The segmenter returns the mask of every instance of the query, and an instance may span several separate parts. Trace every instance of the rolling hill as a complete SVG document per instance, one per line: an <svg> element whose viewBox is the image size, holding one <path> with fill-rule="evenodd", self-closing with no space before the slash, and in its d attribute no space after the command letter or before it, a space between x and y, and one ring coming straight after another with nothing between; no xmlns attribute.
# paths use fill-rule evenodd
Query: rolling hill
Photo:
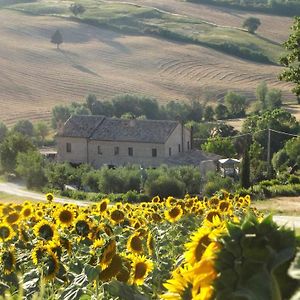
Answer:
<svg viewBox="0 0 300 300"><path fill-rule="evenodd" d="M128 34L124 28L118 31L110 26L94 26L70 19L68 13L68 7L72 2L43 0L36 3L22 4L6 7L0 10L0 32L1 36L0 59L1 64L0 75L0 119L10 126L20 119L49 119L52 107L57 104L64 104L83 100L88 94L93 93L101 99L107 99L117 94L126 93L137 93L154 96L163 103L170 100L185 101L192 98L214 101L221 99L228 89L243 92L251 98L258 83L263 80L271 87L281 88L286 99L291 99L290 85L276 79L282 67L272 64L264 64L239 58L196 43L180 42L167 38L140 33ZM224 27L229 32L236 30L244 34L240 29L235 29L247 15L243 12L237 12L172 0L156 1L133 1L139 4L138 8L143 10L143 24L155 22L176 30L184 30L181 24L186 23L186 30L190 29L190 23L208 27L213 23L220 24L209 29L208 40L212 31ZM260 15L263 24L258 33L258 37L265 46L272 45L276 48L288 35L288 26L291 22L290 18ZM118 1L98 1L105 5L106 13L101 12L97 19L107 17L113 26L120 23L128 15L135 14L136 6L132 4L122 4ZM63 33L64 41L59 51L50 42L50 37L57 28ZM162 19L168 18L166 22L162 24L159 18L153 16L153 9L163 15ZM85 1L91 10L97 1ZM191 18L192 22L187 22L185 18ZM129 11L123 11L125 5ZM112 7L110 16L108 7ZM152 11L149 22L149 10ZM193 19L201 17L201 21ZM274 30L278 27L278 35Z"/></svg>

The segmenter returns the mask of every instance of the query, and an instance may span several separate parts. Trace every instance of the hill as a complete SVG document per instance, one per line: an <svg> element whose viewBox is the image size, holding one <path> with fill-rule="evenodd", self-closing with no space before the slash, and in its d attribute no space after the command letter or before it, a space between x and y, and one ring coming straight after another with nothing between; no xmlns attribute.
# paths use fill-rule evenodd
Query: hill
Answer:
<svg viewBox="0 0 300 300"><path fill-rule="evenodd" d="M0 52L1 67L0 74L0 119L9 125L24 117L32 120L49 119L51 110L54 105L68 103L75 101L82 101L87 94L94 93L101 99L108 98L121 93L137 93L154 96L161 102L178 99L183 101L195 97L205 100L216 101L229 89L240 91L252 97L254 89L260 81L265 80L270 86L282 89L286 98L291 98L290 85L277 80L277 75L281 69L278 65L256 63L252 61L238 58L195 43L181 42L141 33L127 34L123 27L120 31L108 26L93 26L70 19L67 14L70 1L60 1L58 10L56 1L43 1L38 3L18 4L8 9L0 9L0 32L2 38ZM146 15L155 8L176 14L179 9L186 18L201 11L198 4L178 2L173 0L163 1L146 1L142 1L146 6L141 7ZM211 23L216 17L222 26L233 26L237 17L227 18L230 13L216 8L205 7L210 13L203 12L203 16ZM263 29L259 34L266 40L267 45L274 44L277 48L279 39L285 40L289 32L283 33L281 25L277 39L272 39L271 29ZM50 42L50 37L58 27L65 39L60 51ZM120 16L135 12L126 12L120 3L104 3L113 7L111 17L115 16L117 4L120 23ZM18 11L25 8L29 11L28 6L32 14L25 14ZM286 17L273 17L280 23ZM108 6L106 6L106 18L108 15ZM96 1L86 1L91 5ZM52 10L48 10L51 3ZM150 9L147 5L153 5Z"/></svg>

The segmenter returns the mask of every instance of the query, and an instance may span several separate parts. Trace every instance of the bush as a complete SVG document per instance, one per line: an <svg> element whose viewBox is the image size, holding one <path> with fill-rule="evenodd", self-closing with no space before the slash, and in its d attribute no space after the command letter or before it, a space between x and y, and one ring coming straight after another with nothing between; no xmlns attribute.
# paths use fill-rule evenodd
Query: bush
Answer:
<svg viewBox="0 0 300 300"><path fill-rule="evenodd" d="M182 182L175 178L172 178L166 175L163 175L152 181L146 181L145 188L147 194L153 197L158 195L159 196L164 198L165 197L172 196L177 197L181 197L184 195L185 191L185 186Z"/></svg>
<svg viewBox="0 0 300 300"><path fill-rule="evenodd" d="M300 184L300 177L295 175L290 175L289 179L288 180L289 183L292 184Z"/></svg>
<svg viewBox="0 0 300 300"><path fill-rule="evenodd" d="M231 178L227 177L224 178L219 175L214 173L210 173L207 177L207 183L204 185L203 190L203 194L208 196L212 196L214 194L218 191L222 189L229 191L231 191L233 187L233 181Z"/></svg>

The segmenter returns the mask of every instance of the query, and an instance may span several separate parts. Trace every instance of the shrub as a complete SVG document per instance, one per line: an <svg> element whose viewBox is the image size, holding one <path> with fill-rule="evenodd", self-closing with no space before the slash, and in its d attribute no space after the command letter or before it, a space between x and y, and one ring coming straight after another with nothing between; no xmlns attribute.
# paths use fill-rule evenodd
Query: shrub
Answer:
<svg viewBox="0 0 300 300"><path fill-rule="evenodd" d="M290 176L288 180L289 183L292 184L299 184L300 182L300 177L295 175L290 175Z"/></svg>
<svg viewBox="0 0 300 300"><path fill-rule="evenodd" d="M167 196L182 197L184 194L185 190L185 186L182 182L175 178L168 177L167 175L163 175L152 181L147 180L145 185L145 189L148 195L152 196L152 197L157 195L161 197L169 197Z"/></svg>

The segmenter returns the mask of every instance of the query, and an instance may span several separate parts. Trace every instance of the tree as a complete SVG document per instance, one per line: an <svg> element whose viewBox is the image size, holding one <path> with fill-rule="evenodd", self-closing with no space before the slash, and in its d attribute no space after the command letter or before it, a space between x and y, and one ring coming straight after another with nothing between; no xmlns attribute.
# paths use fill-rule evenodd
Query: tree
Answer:
<svg viewBox="0 0 300 300"><path fill-rule="evenodd" d="M261 110L264 110L266 106L266 97L268 90L268 88L266 82L263 81L257 86L256 91L256 99L258 102Z"/></svg>
<svg viewBox="0 0 300 300"><path fill-rule="evenodd" d="M246 102L246 98L243 96L231 91L230 91L225 95L224 102L225 100L225 104L231 117L241 117L245 116Z"/></svg>
<svg viewBox="0 0 300 300"><path fill-rule="evenodd" d="M228 118L228 110L226 106L224 104L220 103L216 106L215 111L216 119L221 120Z"/></svg>
<svg viewBox="0 0 300 300"><path fill-rule="evenodd" d="M86 10L84 6L80 4L74 3L72 4L71 4L69 8L72 13L76 16L80 14L83 14L85 11Z"/></svg>
<svg viewBox="0 0 300 300"><path fill-rule="evenodd" d="M252 17L248 17L250 18L245 19L245 21L244 21L242 26L247 29L249 33L254 34L255 32L261 24L260 20L258 18Z"/></svg>
<svg viewBox="0 0 300 300"><path fill-rule="evenodd" d="M247 148L244 153L241 165L241 177L240 175L241 186L244 188L249 188L250 186L250 163L249 152Z"/></svg>
<svg viewBox="0 0 300 300"><path fill-rule="evenodd" d="M231 157L235 155L235 151L233 143L229 138L224 138L217 136L219 137L213 138L209 138L206 143L205 143L201 146L202 150L207 152L217 154L226 157Z"/></svg>
<svg viewBox="0 0 300 300"><path fill-rule="evenodd" d="M207 107L206 105L204 112L204 116L203 116L205 121L213 121L214 119L214 112L213 108L209 105Z"/></svg>
<svg viewBox="0 0 300 300"><path fill-rule="evenodd" d="M20 133L10 133L4 140L0 146L0 159L2 168L7 172L14 172L16 167L16 160L18 153L22 152L26 152L34 149L34 147L32 143L27 136L25 136Z"/></svg>
<svg viewBox="0 0 300 300"><path fill-rule="evenodd" d="M295 87L291 91L296 95L298 103L300 104L300 17L295 17L294 22L292 28L291 26L292 31L288 39L284 44L286 50L286 54L279 60L281 64L287 68L279 75L279 79L285 81L295 83Z"/></svg>
<svg viewBox="0 0 300 300"><path fill-rule="evenodd" d="M49 128L46 122L40 121L34 125L34 131L35 135L37 138L39 140L44 144L46 136L49 134Z"/></svg>
<svg viewBox="0 0 300 300"><path fill-rule="evenodd" d="M282 105L282 95L281 90L277 89L272 89L267 92L265 99L266 108L270 110L277 109L275 108L280 108Z"/></svg>
<svg viewBox="0 0 300 300"><path fill-rule="evenodd" d="M52 109L52 127L55 129L59 127L64 124L71 115L71 112L69 107L68 106L58 105Z"/></svg>
<svg viewBox="0 0 300 300"><path fill-rule="evenodd" d="M15 125L12 130L14 131L12 132L17 132L27 136L32 137L34 132L34 128L32 123L28 120L19 120Z"/></svg>
<svg viewBox="0 0 300 300"><path fill-rule="evenodd" d="M7 134L8 130L5 124L0 121L0 143L3 141Z"/></svg>
<svg viewBox="0 0 300 300"><path fill-rule="evenodd" d="M16 171L26 182L26 184L28 188L37 187L41 187L46 183L46 179L44 171L42 155L37 151L35 150L30 150L27 152L20 152L17 154L16 163Z"/></svg>
<svg viewBox="0 0 300 300"><path fill-rule="evenodd" d="M63 43L63 38L61 32L57 29L53 35L52 35L51 39L51 43L55 44L57 45L57 49L59 49L59 45Z"/></svg>

